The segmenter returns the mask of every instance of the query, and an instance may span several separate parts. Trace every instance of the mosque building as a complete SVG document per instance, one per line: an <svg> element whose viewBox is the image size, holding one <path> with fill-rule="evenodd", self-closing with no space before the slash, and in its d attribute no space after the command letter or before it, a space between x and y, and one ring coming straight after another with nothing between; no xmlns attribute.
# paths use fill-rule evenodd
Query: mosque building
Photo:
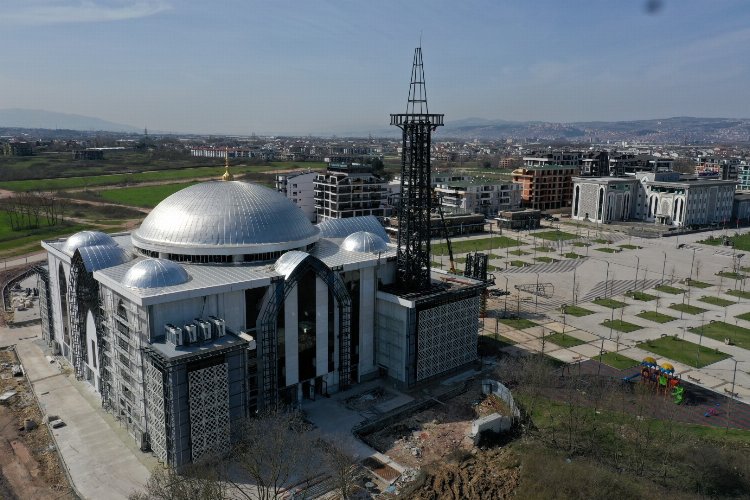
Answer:
<svg viewBox="0 0 750 500"><path fill-rule="evenodd" d="M133 232L109 235L95 231L83 231L66 238L41 242L48 255L49 280L44 307L51 313L42 330L45 338L72 366L78 378L89 382L99 395L104 408L115 415L145 451L150 450L164 463L178 466L227 448L242 419L262 409L284 404L295 405L381 376L407 389L475 361L482 282L433 270L431 279L450 300L430 299L430 291L412 295L395 293L397 249L375 216L330 219L315 226L295 204L273 189L233 179L228 166L222 180L194 184L164 199Z"/></svg>

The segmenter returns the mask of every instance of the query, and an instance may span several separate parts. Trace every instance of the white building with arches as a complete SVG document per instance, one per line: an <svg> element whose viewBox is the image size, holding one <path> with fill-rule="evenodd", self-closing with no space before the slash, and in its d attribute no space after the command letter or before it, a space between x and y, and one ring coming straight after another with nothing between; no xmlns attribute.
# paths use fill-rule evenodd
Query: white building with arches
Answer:
<svg viewBox="0 0 750 500"><path fill-rule="evenodd" d="M177 192L160 203L134 232L111 235L89 230L61 239L41 242L48 255L49 279L51 318L42 334L52 348L71 364L78 379L88 381L101 398L103 407L113 413L143 449L152 451L163 463L178 466L227 449L241 419L262 408L301 403L382 376L407 388L456 369L476 360L480 296L485 284L464 277L433 274L433 287L424 294L405 298L394 293L397 249L374 216L327 220L317 226L291 201L278 192L255 184L233 181L227 171L223 181L198 183ZM440 301L430 300L431 289L441 289Z"/></svg>
<svg viewBox="0 0 750 500"><path fill-rule="evenodd" d="M730 221L737 181L690 178L683 178L676 172L638 172L633 175L621 177L573 177L573 196L571 217L575 220L587 220L599 223L609 223L618 221L637 220L663 225L680 227L694 225L704 225Z"/></svg>

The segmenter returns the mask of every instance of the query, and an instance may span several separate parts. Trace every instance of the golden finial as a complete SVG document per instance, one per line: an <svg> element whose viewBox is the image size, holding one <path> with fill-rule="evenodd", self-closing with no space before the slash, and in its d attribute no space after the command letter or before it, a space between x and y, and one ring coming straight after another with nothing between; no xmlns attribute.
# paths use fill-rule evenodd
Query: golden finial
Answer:
<svg viewBox="0 0 750 500"><path fill-rule="evenodd" d="M233 176L230 171L229 156L228 149L229 148L225 149L225 171L223 175L222 176L222 180L225 181L231 181L233 180Z"/></svg>

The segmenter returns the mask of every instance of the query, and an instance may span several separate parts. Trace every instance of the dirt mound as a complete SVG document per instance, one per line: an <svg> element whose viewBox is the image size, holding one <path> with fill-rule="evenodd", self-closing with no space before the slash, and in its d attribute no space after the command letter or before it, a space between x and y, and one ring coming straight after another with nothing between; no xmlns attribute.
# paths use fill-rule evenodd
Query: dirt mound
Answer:
<svg viewBox="0 0 750 500"><path fill-rule="evenodd" d="M518 458L513 452L505 449L495 449L487 451L480 451L457 462L426 468L414 482L402 490L400 498L422 500L453 499L472 500L501 499L510 497L519 484L520 471Z"/></svg>

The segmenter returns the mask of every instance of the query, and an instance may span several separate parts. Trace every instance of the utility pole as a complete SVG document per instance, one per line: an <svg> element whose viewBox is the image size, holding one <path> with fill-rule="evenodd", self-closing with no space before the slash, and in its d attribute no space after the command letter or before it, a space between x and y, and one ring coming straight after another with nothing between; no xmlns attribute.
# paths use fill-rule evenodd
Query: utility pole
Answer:
<svg viewBox="0 0 750 500"><path fill-rule="evenodd" d="M730 399L727 410L726 427L726 431L728 431L729 426L730 414L731 416L730 410L731 406L730 405L733 401L735 397L735 384L737 368L737 364L738 362L736 358L734 358L734 369Z"/></svg>
<svg viewBox="0 0 750 500"><path fill-rule="evenodd" d="M667 254L668 253L664 252L664 256L663 267L661 284L663 285L665 280L665 270L666 266Z"/></svg>

